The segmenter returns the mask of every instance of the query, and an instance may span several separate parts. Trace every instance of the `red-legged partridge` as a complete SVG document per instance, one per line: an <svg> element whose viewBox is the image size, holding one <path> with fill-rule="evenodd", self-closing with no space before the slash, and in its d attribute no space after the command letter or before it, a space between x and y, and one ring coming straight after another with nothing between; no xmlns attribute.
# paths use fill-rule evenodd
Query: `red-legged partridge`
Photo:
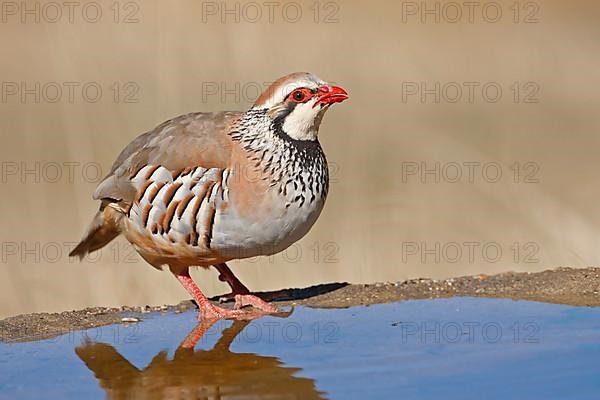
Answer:
<svg viewBox="0 0 600 400"><path fill-rule="evenodd" d="M277 80L258 99L252 108L245 112L193 113L177 117L136 138L120 154L107 177L98 186L93 197L101 202L100 208L83 238L70 255L82 257L103 247L120 234L124 235L146 261L156 268L167 266L198 303L201 318L211 319L244 316L243 306L252 305L266 312L276 311L275 307L250 293L225 264L229 260L279 253L303 237L315 222L323 208L328 189L328 171L326 159L318 140L318 130L324 114L332 104L346 100L349 96L343 89L330 85L309 73L295 73ZM221 279L230 283L236 302L235 310L229 310L215 306L204 296L189 275L190 266L208 267L212 265L218 269Z"/></svg>

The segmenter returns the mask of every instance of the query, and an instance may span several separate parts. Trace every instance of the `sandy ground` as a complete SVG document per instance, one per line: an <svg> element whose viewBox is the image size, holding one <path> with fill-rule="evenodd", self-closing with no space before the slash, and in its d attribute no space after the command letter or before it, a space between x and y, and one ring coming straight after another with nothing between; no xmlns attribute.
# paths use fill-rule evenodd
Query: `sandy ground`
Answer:
<svg viewBox="0 0 600 400"><path fill-rule="evenodd" d="M414 299L425 299L464 296L506 298L583 306L600 306L600 268L573 269L569 268L560 268L537 273L505 273L491 276L481 275L453 278L444 280L416 279L395 283L355 284L351 285L338 283L321 285L302 289L290 289L275 293L262 293L268 297L276 296L277 306L301 305L326 308L337 308L393 302ZM127 323L144 318L144 314L151 312L182 312L196 307L191 301L185 301L175 306L158 306L107 308L98 307L75 311L67 311L60 313L40 313L15 316L0 321L0 340L6 342L38 340L53 337L71 331L118 323Z"/></svg>

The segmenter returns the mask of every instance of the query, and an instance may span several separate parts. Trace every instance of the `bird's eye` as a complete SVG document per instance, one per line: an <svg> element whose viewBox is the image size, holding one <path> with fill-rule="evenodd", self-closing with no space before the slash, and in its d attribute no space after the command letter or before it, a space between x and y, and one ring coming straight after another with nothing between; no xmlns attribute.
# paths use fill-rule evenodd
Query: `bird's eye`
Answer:
<svg viewBox="0 0 600 400"><path fill-rule="evenodd" d="M303 89L298 89L294 91L289 95L289 99L294 102L298 102L298 103L307 101L310 97L310 93L307 89L301 88Z"/></svg>

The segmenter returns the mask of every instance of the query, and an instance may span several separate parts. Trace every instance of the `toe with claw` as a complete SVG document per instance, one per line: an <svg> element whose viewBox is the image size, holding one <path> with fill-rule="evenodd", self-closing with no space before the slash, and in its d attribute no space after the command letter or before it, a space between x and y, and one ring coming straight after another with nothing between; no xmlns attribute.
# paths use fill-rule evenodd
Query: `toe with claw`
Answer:
<svg viewBox="0 0 600 400"><path fill-rule="evenodd" d="M266 313L275 313L279 310L273 305L254 295L248 294L244 295L235 295L235 303L234 307L237 311L249 305L262 311Z"/></svg>

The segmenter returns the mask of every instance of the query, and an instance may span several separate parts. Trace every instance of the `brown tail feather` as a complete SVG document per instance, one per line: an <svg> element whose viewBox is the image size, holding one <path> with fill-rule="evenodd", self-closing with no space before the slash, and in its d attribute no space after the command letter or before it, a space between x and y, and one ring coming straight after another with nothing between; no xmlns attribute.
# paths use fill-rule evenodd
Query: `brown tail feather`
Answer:
<svg viewBox="0 0 600 400"><path fill-rule="evenodd" d="M83 238L80 242L69 254L70 257L78 256L81 260L89 253L96 251L103 247L118 236L121 233L118 224L118 219L117 212L110 207L106 207L104 203L96 214L86 232Z"/></svg>

